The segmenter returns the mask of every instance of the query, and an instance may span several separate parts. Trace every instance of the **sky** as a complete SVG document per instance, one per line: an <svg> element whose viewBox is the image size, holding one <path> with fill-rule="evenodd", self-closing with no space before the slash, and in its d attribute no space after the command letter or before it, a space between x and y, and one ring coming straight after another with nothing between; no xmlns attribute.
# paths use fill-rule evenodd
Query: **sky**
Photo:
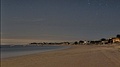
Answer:
<svg viewBox="0 0 120 67"><path fill-rule="evenodd" d="M70 41L89 40L97 40L103 38L107 38L114 37L118 34L120 34L120 0L1 0L1 22L2 29L1 33L2 37L2 44L20 44L34 42L55 42Z"/></svg>

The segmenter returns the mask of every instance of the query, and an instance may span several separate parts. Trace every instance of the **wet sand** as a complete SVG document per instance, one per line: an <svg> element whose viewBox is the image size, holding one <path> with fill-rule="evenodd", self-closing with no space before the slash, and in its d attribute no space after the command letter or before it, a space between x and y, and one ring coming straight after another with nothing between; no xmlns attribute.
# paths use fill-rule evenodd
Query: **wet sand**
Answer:
<svg viewBox="0 0 120 67"><path fill-rule="evenodd" d="M108 46L102 46L98 45L100 46L88 45L80 45L78 46L72 46L71 48L60 50L47 52L36 54L27 55L23 56L16 57L3 59L1 62L1 66L4 67L120 67L120 52L119 47L110 46L106 45Z"/></svg>

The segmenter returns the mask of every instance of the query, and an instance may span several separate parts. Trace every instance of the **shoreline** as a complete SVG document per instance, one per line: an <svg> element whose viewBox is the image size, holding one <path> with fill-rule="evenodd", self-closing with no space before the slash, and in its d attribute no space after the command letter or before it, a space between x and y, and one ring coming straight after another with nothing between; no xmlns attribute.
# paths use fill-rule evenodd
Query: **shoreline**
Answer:
<svg viewBox="0 0 120 67"><path fill-rule="evenodd" d="M9 50L6 54L6 51L4 54L4 50L1 54L3 55L1 55L1 59L4 59L9 58L22 56L27 55L36 54L40 54L41 53L53 51L66 49L70 48L70 46L66 46L54 45L52 45L48 46L50 45L46 46L36 47L29 48L29 47L25 47L21 48L23 47L19 47L18 46L19 50L18 52L14 52L13 50L13 52L9 52ZM28 50L26 51L24 50L26 48ZM35 49L36 48L36 50L31 50L34 49ZM9 48L12 49L14 48ZM10 54L9 56L7 55ZM16 49L15 47L14 49ZM3 47L3 49L4 49L4 48ZM50 49L47 49L48 48ZM24 49L23 49L23 48L24 48Z"/></svg>
<svg viewBox="0 0 120 67"><path fill-rule="evenodd" d="M74 45L69 48L60 50L46 52L34 54L21 56L17 57L7 58L2 60L1 62L1 66L4 67L34 67L32 66L37 67L81 67L79 66L84 67L99 67L97 66L104 67L120 67L120 53L117 48L119 47L114 46L110 47L112 46L108 46L104 45L106 46L88 45ZM107 65L105 64L108 63Z"/></svg>

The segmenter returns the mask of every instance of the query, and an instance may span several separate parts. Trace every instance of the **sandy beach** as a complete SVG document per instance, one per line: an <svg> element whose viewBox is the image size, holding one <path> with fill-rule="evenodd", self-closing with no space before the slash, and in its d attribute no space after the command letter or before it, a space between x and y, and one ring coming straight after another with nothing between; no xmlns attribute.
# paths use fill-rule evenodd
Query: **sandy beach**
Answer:
<svg viewBox="0 0 120 67"><path fill-rule="evenodd" d="M61 50L45 52L44 53L34 54L22 56L10 58L3 59L1 62L1 66L4 67L120 67L120 49L119 51L120 47L118 46L119 47L115 46L117 47L106 45L107 46L102 45L104 46L98 45L80 45L76 46L72 46L71 48Z"/></svg>

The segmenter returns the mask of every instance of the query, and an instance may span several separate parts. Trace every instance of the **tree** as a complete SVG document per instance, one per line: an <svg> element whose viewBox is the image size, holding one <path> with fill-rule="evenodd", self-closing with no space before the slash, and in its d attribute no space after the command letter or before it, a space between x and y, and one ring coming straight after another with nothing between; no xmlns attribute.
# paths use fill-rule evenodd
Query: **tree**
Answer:
<svg viewBox="0 0 120 67"><path fill-rule="evenodd" d="M119 34L115 36L118 38L120 38L120 34Z"/></svg>
<svg viewBox="0 0 120 67"><path fill-rule="evenodd" d="M74 44L77 45L78 43L79 42L75 41Z"/></svg>
<svg viewBox="0 0 120 67"><path fill-rule="evenodd" d="M106 39L104 38L102 38L101 41L106 41Z"/></svg>

